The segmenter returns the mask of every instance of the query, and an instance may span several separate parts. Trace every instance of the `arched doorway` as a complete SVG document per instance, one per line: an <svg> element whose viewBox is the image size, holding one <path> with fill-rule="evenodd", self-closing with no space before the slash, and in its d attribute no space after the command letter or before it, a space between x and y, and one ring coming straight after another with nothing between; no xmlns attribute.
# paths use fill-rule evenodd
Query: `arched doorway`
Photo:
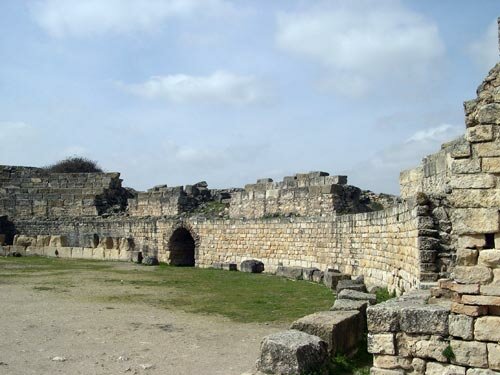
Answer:
<svg viewBox="0 0 500 375"><path fill-rule="evenodd" d="M171 236L168 243L169 257L169 264L177 266L195 266L195 241L192 236L190 232L185 228L181 227L176 229Z"/></svg>

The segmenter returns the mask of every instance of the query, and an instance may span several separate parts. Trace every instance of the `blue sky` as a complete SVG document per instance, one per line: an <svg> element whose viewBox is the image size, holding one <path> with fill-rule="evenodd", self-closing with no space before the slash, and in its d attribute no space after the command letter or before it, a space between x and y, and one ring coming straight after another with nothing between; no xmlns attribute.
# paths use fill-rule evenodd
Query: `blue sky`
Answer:
<svg viewBox="0 0 500 375"><path fill-rule="evenodd" d="M418 165L422 157L438 150L441 144L464 133L462 102L475 97L475 90L487 72L498 60L496 17L500 15L500 3L496 0L466 1L333 0L329 1L297 0L256 1L230 0L43 0L37 1L1 0L0 13L0 164L43 166L67 156L81 155L98 161L106 171L120 171L125 185L144 190L156 184L183 185L206 179L210 187L242 186L259 178L271 177L279 181L285 175L316 170L348 175L350 184L380 192L398 193L399 170Z"/></svg>

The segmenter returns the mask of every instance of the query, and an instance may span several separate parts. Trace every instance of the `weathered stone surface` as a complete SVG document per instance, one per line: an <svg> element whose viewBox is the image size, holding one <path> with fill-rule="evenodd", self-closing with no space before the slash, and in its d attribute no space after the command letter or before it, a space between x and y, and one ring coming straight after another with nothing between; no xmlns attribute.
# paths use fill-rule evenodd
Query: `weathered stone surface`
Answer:
<svg viewBox="0 0 500 375"><path fill-rule="evenodd" d="M36 245L37 240L36 237L34 237L23 235L15 235L14 238L13 244L16 246L22 246L26 247Z"/></svg>
<svg viewBox="0 0 500 375"><path fill-rule="evenodd" d="M467 129L466 135L466 139L470 142L477 143L475 142L480 142L491 141L493 138L493 126L491 125L477 125L479 126L472 127Z"/></svg>
<svg viewBox="0 0 500 375"><path fill-rule="evenodd" d="M477 265L477 261L479 253L480 252L476 249L471 249L459 248L456 253L457 259L457 265L466 266L472 266Z"/></svg>
<svg viewBox="0 0 500 375"><path fill-rule="evenodd" d="M340 280L350 279L350 276L335 270L328 270L324 272L323 281L326 286L331 289L335 289L337 285Z"/></svg>
<svg viewBox="0 0 500 375"><path fill-rule="evenodd" d="M500 375L500 372L493 371L488 369L474 369L470 368L469 370L468 368L466 375Z"/></svg>
<svg viewBox="0 0 500 375"><path fill-rule="evenodd" d="M464 367L453 365L447 365L439 363L433 362L428 362L427 365L425 375L466 375L466 368Z"/></svg>
<svg viewBox="0 0 500 375"><path fill-rule="evenodd" d="M463 295L462 298L462 303L472 305L494 306L500 306L500 297L498 296L486 296L478 295L480 296L472 295Z"/></svg>
<svg viewBox="0 0 500 375"><path fill-rule="evenodd" d="M494 370L500 370L500 344L487 343L488 354L488 358L489 368L493 369ZM498 330L498 325L497 327L497 332Z"/></svg>
<svg viewBox="0 0 500 375"><path fill-rule="evenodd" d="M401 369L410 370L412 367L412 363L411 358L407 358L398 356L390 355L381 355L375 354L373 357L373 365L376 367L386 369Z"/></svg>
<svg viewBox="0 0 500 375"><path fill-rule="evenodd" d="M488 208L498 206L500 206L500 189L454 189L449 196L449 201L454 207L459 208ZM481 241L484 242L484 236ZM459 243L459 247L463 247Z"/></svg>
<svg viewBox="0 0 500 375"><path fill-rule="evenodd" d="M145 256L142 261L142 264L148 266L154 266L159 264L157 257L153 256Z"/></svg>
<svg viewBox="0 0 500 375"><path fill-rule="evenodd" d="M430 334L437 334L446 335L448 332L448 319L449 309L436 305L424 305L422 306L405 307L401 309L400 327L402 331L407 333Z"/></svg>
<svg viewBox="0 0 500 375"><path fill-rule="evenodd" d="M52 247L63 247L67 245L67 240L65 236L57 235L53 235L50 237L49 246Z"/></svg>
<svg viewBox="0 0 500 375"><path fill-rule="evenodd" d="M458 266L454 268L452 275L454 279L459 283L470 284L476 284L474 283L484 284L488 283L493 279L493 274L490 268L483 266Z"/></svg>
<svg viewBox="0 0 500 375"><path fill-rule="evenodd" d="M260 261L252 259L250 260L246 260L240 263L240 271L244 272L253 273L262 273L264 270L264 263Z"/></svg>
<svg viewBox="0 0 500 375"><path fill-rule="evenodd" d="M361 314L357 311L325 311L312 314L304 317L292 323L290 328L302 331L319 337L328 344L328 349L330 354L334 356L337 352L350 353L355 349L362 334L363 328Z"/></svg>
<svg viewBox="0 0 500 375"><path fill-rule="evenodd" d="M446 357L442 354L448 345L448 343L438 336L406 334L407 333L398 333L396 336L396 341L398 349L398 355L406 357L411 357L428 358L443 362L447 361Z"/></svg>
<svg viewBox="0 0 500 375"><path fill-rule="evenodd" d="M375 304L376 302L376 295L357 291L355 290L347 289L343 289L337 296L338 299L345 299L361 301L367 301L371 304Z"/></svg>
<svg viewBox="0 0 500 375"><path fill-rule="evenodd" d="M440 281L440 288L447 289L456 292L460 294L479 294L480 288L480 287L479 283L471 284L460 284L450 280L446 280L448 281Z"/></svg>
<svg viewBox="0 0 500 375"><path fill-rule="evenodd" d="M229 271L237 271L237 264L235 263L222 263L221 268L222 270Z"/></svg>
<svg viewBox="0 0 500 375"><path fill-rule="evenodd" d="M453 230L458 234L492 233L499 231L499 216L498 209L476 208L472 209L454 209L452 212L452 220L454 224Z"/></svg>
<svg viewBox="0 0 500 375"><path fill-rule="evenodd" d="M476 341L472 341L450 340L450 345L452 349L455 356L456 357L450 361L454 364L484 368L488 368L487 350L486 343L481 343Z"/></svg>
<svg viewBox="0 0 500 375"><path fill-rule="evenodd" d="M483 265L491 268L495 268L500 267L500 250L497 250L489 249L487 250L481 250L479 253L478 263L479 265Z"/></svg>
<svg viewBox="0 0 500 375"><path fill-rule="evenodd" d="M449 334L455 337L461 338L465 340L472 340L474 337L474 319L466 315L459 315L451 314L449 317Z"/></svg>
<svg viewBox="0 0 500 375"><path fill-rule="evenodd" d="M428 363L424 360L419 358L413 358L411 365L413 371L412 375L424 375L425 373L426 367L426 363Z"/></svg>
<svg viewBox="0 0 500 375"><path fill-rule="evenodd" d="M327 360L327 344L318 337L296 330L290 330L277 333L265 337L261 344L261 350L260 357L257 362L257 369L265 373L288 375L298 375L308 373L323 373Z"/></svg>
<svg viewBox="0 0 500 375"><path fill-rule="evenodd" d="M489 173L500 173L500 157L486 157L482 158L482 171Z"/></svg>
<svg viewBox="0 0 500 375"><path fill-rule="evenodd" d="M342 279L344 280L339 280L335 288L337 293L339 293L343 290L347 289L354 290L362 292L367 292L366 287L362 281L360 282L356 280L346 279Z"/></svg>
<svg viewBox="0 0 500 375"><path fill-rule="evenodd" d="M296 280L301 280L302 278L302 267L296 267L278 266L276 270L276 275Z"/></svg>
<svg viewBox="0 0 500 375"><path fill-rule="evenodd" d="M401 307L393 303L387 302L382 303L374 306L369 306L367 309L367 323L369 332L375 333L392 332L397 332L399 329L399 319Z"/></svg>
<svg viewBox="0 0 500 375"><path fill-rule="evenodd" d="M488 307L486 306L475 306L467 305L460 303L452 303L451 308L451 312L458 314L461 314L474 317L485 315L488 313Z"/></svg>
<svg viewBox="0 0 500 375"><path fill-rule="evenodd" d="M476 340L485 341L500 342L500 317L490 316L486 316L476 319L474 327L474 336Z"/></svg>
<svg viewBox="0 0 500 375"><path fill-rule="evenodd" d="M472 174L481 172L481 163L480 159L456 159L452 161L451 168L452 173L459 174Z"/></svg>
<svg viewBox="0 0 500 375"><path fill-rule="evenodd" d="M478 108L476 117L478 122L482 124L500 124L500 104L496 103L492 103L490 104L486 104Z"/></svg>
<svg viewBox="0 0 500 375"><path fill-rule="evenodd" d="M481 286L480 292L482 295L493 296L500 296L500 284L495 283L491 283L491 284Z"/></svg>
<svg viewBox="0 0 500 375"><path fill-rule="evenodd" d="M314 273L321 270L317 269L319 268L312 267L302 268L302 276L303 280L312 281L314 281L313 278Z"/></svg>
<svg viewBox="0 0 500 375"><path fill-rule="evenodd" d="M344 311L351 311L355 310L360 311L364 315L366 311L366 309L368 305L368 301L360 300L338 299L336 299L333 306L329 309L332 311L337 311L335 310Z"/></svg>
<svg viewBox="0 0 500 375"><path fill-rule="evenodd" d="M495 179L492 175L478 174L476 175L456 175L451 179L449 184L451 188L456 189L485 189L494 188L496 183Z"/></svg>
<svg viewBox="0 0 500 375"><path fill-rule="evenodd" d="M500 156L500 141L494 141L492 142L478 143L473 145L473 147L476 153L479 157L495 157Z"/></svg>
<svg viewBox="0 0 500 375"><path fill-rule="evenodd" d="M394 339L394 334L390 333L382 334L378 334L368 333L368 352L374 354L381 354L392 355L396 354Z"/></svg>

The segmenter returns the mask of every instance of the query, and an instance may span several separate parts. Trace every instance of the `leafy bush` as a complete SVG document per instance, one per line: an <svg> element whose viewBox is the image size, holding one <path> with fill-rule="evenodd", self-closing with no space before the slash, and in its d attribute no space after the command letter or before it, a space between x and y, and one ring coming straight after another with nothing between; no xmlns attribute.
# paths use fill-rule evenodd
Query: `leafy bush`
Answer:
<svg viewBox="0 0 500 375"><path fill-rule="evenodd" d="M379 303L384 302L388 300L396 297L396 294L394 290L392 293L389 292L387 288L382 288L376 291L376 299L377 303Z"/></svg>
<svg viewBox="0 0 500 375"><path fill-rule="evenodd" d="M449 344L443 351L442 353L444 357L445 357L450 361L454 359L455 359L455 355L451 346Z"/></svg>
<svg viewBox="0 0 500 375"><path fill-rule="evenodd" d="M69 157L45 168L45 170L51 173L94 173L103 172L103 170L98 166L97 162L91 160L83 157L78 157Z"/></svg>

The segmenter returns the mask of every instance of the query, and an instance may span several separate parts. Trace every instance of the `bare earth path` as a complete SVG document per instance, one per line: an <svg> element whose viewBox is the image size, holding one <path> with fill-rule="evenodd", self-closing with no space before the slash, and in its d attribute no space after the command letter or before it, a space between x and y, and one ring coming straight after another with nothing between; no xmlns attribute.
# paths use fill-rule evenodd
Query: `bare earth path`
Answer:
<svg viewBox="0 0 500 375"><path fill-rule="evenodd" d="M167 310L139 303L125 303L97 302L93 299L77 298L70 293L57 292L52 290L37 290L29 283L0 284L0 374L205 374L240 374L253 368L262 337L280 328L261 324L246 324L236 323L221 317L190 314L174 310ZM55 361L53 357L61 357L64 361ZM85 289L84 294L93 292Z"/></svg>

